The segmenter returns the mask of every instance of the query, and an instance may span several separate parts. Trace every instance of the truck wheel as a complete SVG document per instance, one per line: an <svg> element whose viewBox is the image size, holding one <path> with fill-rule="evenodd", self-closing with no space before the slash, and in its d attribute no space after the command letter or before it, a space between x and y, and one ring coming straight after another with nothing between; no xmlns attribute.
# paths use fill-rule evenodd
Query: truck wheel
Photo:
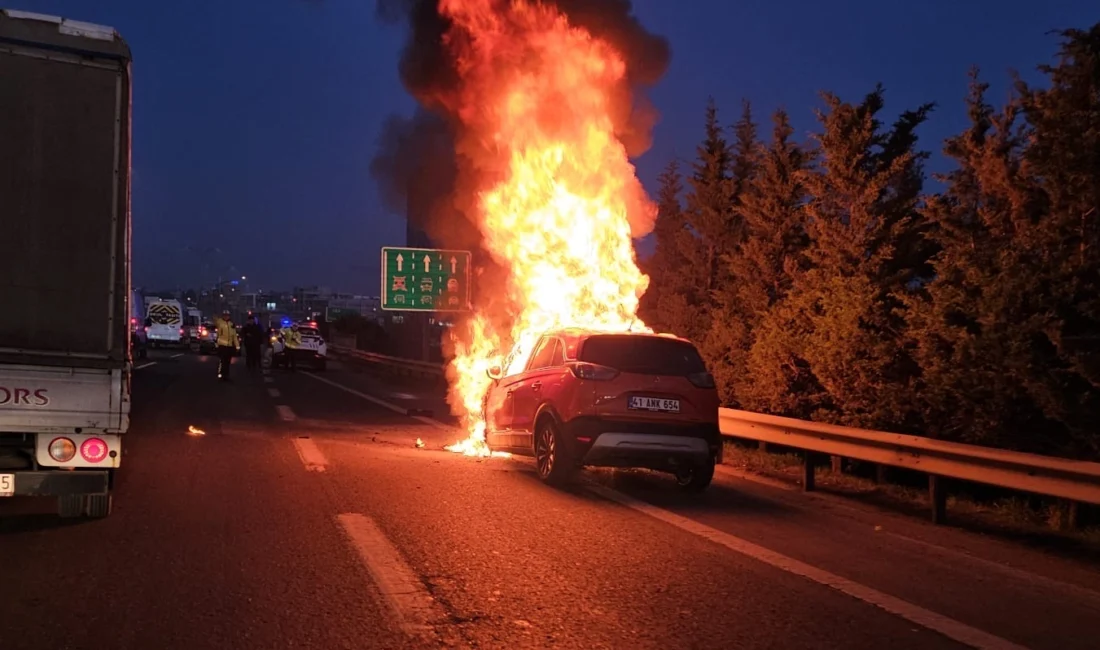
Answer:
<svg viewBox="0 0 1100 650"><path fill-rule="evenodd" d="M76 495L64 495L58 497L58 515L63 518L75 518L79 517L98 518L105 518L111 513L112 499L112 494Z"/></svg>
<svg viewBox="0 0 1100 650"><path fill-rule="evenodd" d="M58 497L58 515L63 518L73 518L82 516L84 507L83 495L63 495Z"/></svg>
<svg viewBox="0 0 1100 650"><path fill-rule="evenodd" d="M84 495L84 515L90 518L102 518L106 517L111 513L112 505L112 495L109 493L105 494Z"/></svg>

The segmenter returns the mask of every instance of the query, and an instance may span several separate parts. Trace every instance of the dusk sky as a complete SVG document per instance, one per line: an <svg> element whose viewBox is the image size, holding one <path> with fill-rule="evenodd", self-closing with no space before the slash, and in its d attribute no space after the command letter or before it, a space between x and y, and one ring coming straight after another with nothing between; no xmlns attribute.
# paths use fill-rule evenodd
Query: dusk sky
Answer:
<svg viewBox="0 0 1100 650"><path fill-rule="evenodd" d="M396 69L404 31L376 20L373 0L160 1L154 0L22 0L9 7L111 25L129 42L134 58L133 204L135 284L152 289L190 287L232 275L247 275L250 287L267 289L319 284L346 291L377 293L380 246L404 244L404 215L388 213L381 205L368 169L380 129L389 113L411 113L414 105L399 83ZM910 3L853 0L825 3L808 1L634 0L635 11L646 27L670 39L672 66L650 96L661 113L652 149L636 161L640 178L652 191L658 172L674 157L690 158L702 133L702 113L708 96L715 97L724 123L735 121L743 97L751 100L763 129L773 109L786 106L802 136L814 127L812 111L823 88L855 101L880 81L886 86L887 117L930 100L940 105L921 133L923 147L938 153L941 139L963 128L967 69L976 63L993 86L989 98L999 102L1007 93L1010 67L1036 80L1035 65L1051 59L1057 42L1048 30L1091 25L1096 19L1095 4L1084 0L972 2L938 0ZM931 167L944 167L938 156Z"/></svg>

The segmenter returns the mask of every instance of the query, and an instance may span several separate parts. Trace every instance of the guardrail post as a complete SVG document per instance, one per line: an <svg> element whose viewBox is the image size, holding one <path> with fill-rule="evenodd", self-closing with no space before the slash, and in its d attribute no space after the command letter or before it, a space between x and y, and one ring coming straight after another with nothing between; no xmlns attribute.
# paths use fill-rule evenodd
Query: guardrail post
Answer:
<svg viewBox="0 0 1100 650"><path fill-rule="evenodd" d="M803 454L804 463L803 464L803 491L810 492L814 490L815 486L814 452L805 451Z"/></svg>
<svg viewBox="0 0 1100 650"><path fill-rule="evenodd" d="M767 452L767 446L768 448L767 442L763 441L758 441L758 450L761 452Z"/></svg>
<svg viewBox="0 0 1100 650"><path fill-rule="evenodd" d="M944 524L946 520L947 491L946 493L945 478L929 474L929 493L932 511L932 520L934 524Z"/></svg>
<svg viewBox="0 0 1100 650"><path fill-rule="evenodd" d="M887 474L888 466L881 464L877 464L875 468L875 484L885 484L887 481Z"/></svg>
<svg viewBox="0 0 1100 650"><path fill-rule="evenodd" d="M842 473L843 463L843 459L841 456L833 455L830 458L831 471L835 474L839 474Z"/></svg>

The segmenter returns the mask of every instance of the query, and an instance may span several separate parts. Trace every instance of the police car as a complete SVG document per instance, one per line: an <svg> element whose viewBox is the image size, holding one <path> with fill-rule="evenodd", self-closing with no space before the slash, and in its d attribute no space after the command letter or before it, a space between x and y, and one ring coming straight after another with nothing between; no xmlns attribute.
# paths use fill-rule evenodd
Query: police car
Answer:
<svg viewBox="0 0 1100 650"><path fill-rule="evenodd" d="M314 322L298 324L298 332L301 342L298 348L297 364L310 365L317 370L325 370L327 363L327 345ZM276 333L272 341L273 367L288 366L287 351L284 338L281 331Z"/></svg>

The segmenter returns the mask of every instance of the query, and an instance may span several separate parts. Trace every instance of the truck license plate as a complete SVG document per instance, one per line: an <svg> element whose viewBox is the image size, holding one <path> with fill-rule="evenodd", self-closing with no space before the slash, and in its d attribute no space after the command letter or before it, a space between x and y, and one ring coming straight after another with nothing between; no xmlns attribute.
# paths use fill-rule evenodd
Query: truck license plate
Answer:
<svg viewBox="0 0 1100 650"><path fill-rule="evenodd" d="M680 410L680 402L676 399L668 399L651 397L635 396L631 396L629 402L629 409L663 412L678 413Z"/></svg>
<svg viewBox="0 0 1100 650"><path fill-rule="evenodd" d="M14 495L15 483L15 474L0 474L0 497L9 497Z"/></svg>

